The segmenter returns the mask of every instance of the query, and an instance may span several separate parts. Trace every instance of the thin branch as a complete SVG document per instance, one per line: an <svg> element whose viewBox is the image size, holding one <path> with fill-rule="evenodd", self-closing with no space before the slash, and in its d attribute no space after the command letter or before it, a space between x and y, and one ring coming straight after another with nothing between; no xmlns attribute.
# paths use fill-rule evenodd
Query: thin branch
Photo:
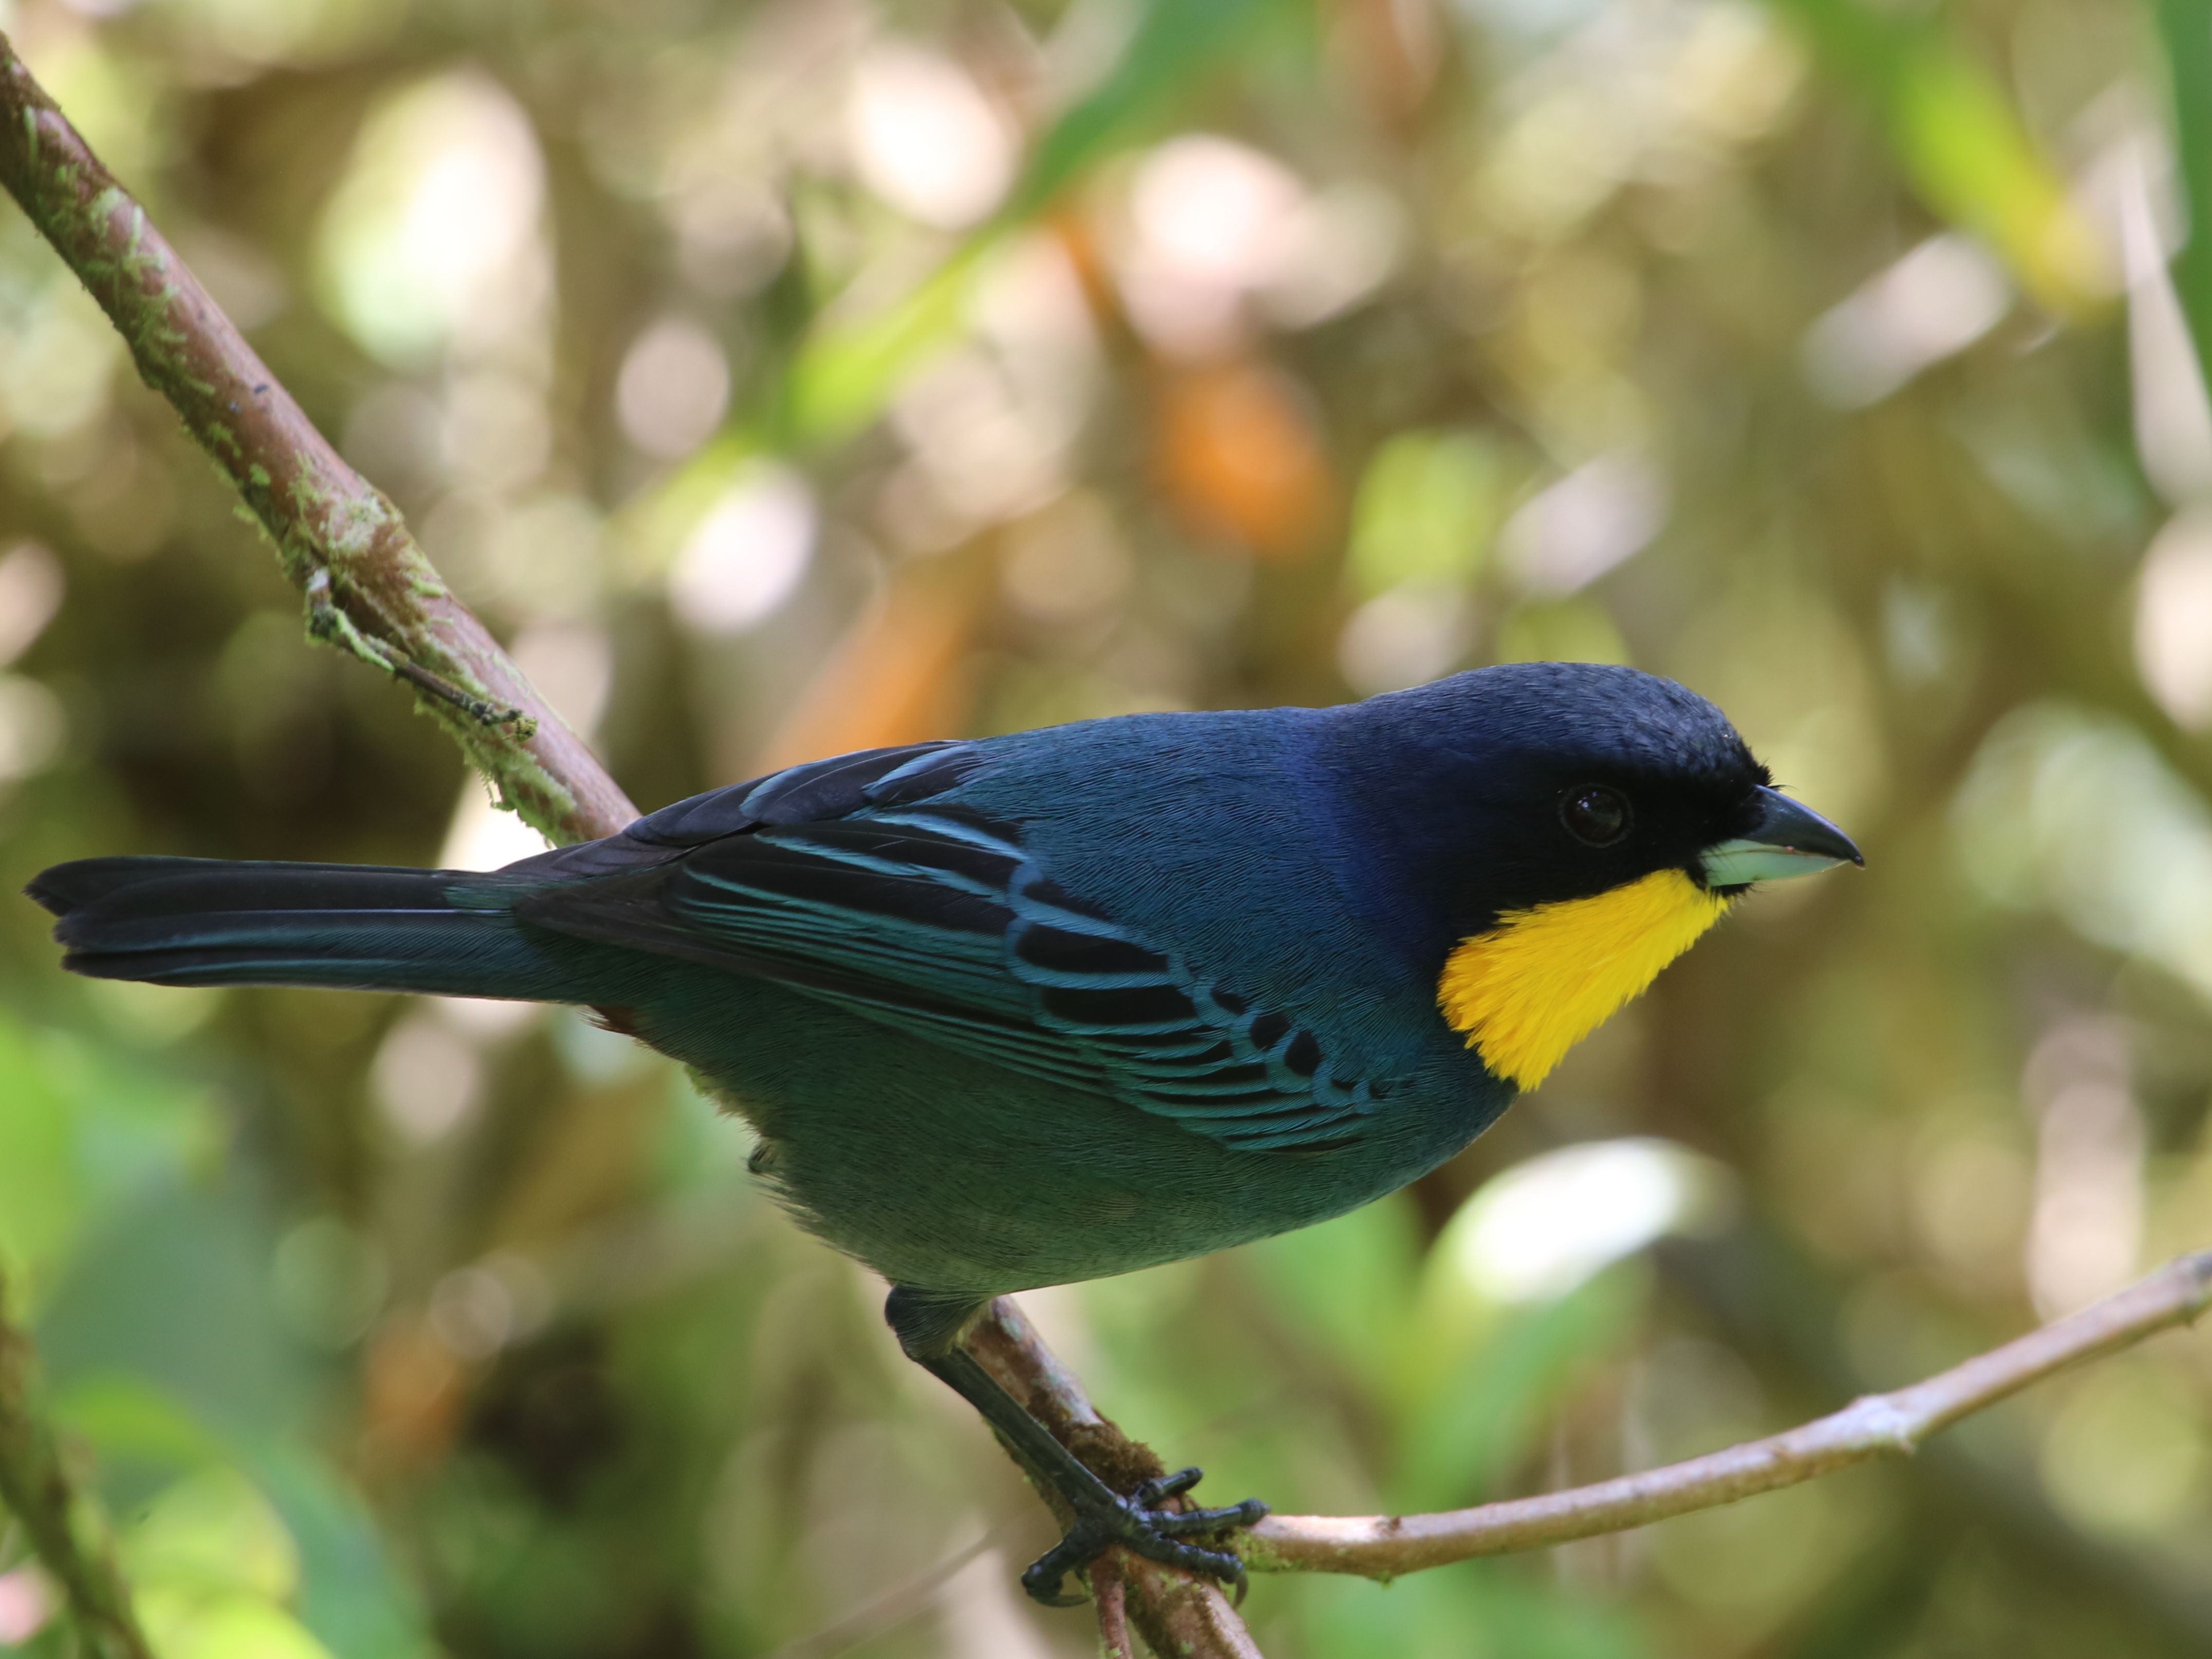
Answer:
<svg viewBox="0 0 2212 1659"><path fill-rule="evenodd" d="M100 304L129 345L141 377L169 401L275 543L287 574L308 596L310 631L409 684L508 805L549 836L568 841L612 834L636 813L583 744L539 698L486 630L441 581L390 501L344 462L264 364L128 192L117 183L0 34L0 180Z"/></svg>
<svg viewBox="0 0 2212 1659"><path fill-rule="evenodd" d="M2212 1302L2212 1250L2181 1257L2107 1299L1914 1385L1862 1398L1842 1410L1792 1430L1677 1464L1570 1491L1447 1512L1406 1516L1271 1516L1239 1540L1247 1566L1256 1571L1336 1571L1381 1579L1473 1558L1537 1548L1635 1527L1789 1486L1877 1456L1911 1454L1929 1436L2063 1370L2132 1346L2165 1329L2191 1322Z"/></svg>
<svg viewBox="0 0 2212 1659"><path fill-rule="evenodd" d="M39 1406L35 1358L29 1339L4 1316L4 1285L0 1284L0 1501L16 1519L50 1577L62 1588L77 1632L93 1659L152 1659L116 1560L111 1534L100 1508L71 1477L53 1430Z"/></svg>

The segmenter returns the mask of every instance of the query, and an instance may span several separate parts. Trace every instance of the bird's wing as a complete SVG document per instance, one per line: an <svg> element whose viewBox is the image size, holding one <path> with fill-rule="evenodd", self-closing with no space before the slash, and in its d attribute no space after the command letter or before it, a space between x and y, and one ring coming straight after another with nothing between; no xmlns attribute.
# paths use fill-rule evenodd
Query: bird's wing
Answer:
<svg viewBox="0 0 2212 1659"><path fill-rule="evenodd" d="M1340 1074L1322 1039L1282 1012L1256 1006L1231 982L1196 971L1169 945L1139 936L1052 880L1023 845L1019 827L933 798L979 763L963 744L820 762L811 777L784 775L672 807L631 829L628 867L540 887L516 906L521 918L548 928L770 979L903 1031L1045 1081L1110 1095L1237 1148L1312 1150L1358 1135L1391 1082ZM789 809L801 791L833 813L800 817Z"/></svg>

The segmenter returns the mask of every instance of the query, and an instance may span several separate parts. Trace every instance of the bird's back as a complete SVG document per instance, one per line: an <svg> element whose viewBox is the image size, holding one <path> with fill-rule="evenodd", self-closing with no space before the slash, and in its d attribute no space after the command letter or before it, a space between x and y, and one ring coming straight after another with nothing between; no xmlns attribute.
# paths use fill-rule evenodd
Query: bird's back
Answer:
<svg viewBox="0 0 2212 1659"><path fill-rule="evenodd" d="M945 785L806 822L757 830L737 864L833 836L849 857L854 837L881 832L887 856L930 862L925 842L941 830L1006 851L1000 872L963 861L1007 908L1003 1009L1034 1023L1038 1043L1003 1029L979 1030L929 1003L932 989L975 1012L992 994L952 984L971 963L969 934L933 947L917 942L896 983L842 997L836 987L714 988L685 979L671 988L674 1000L635 1011L641 1034L714 1079L767 1138L763 1163L798 1211L831 1239L903 1282L989 1292L1152 1266L1303 1225L1354 1208L1434 1166L1477 1134L1510 1098L1437 1016L1431 973L1363 923L1352 894L1360 862L1347 850L1311 742L1316 717L1299 710L1141 715L959 744L938 763ZM728 887L748 878L732 863L734 843L701 850L708 877Z"/></svg>
<svg viewBox="0 0 2212 1659"><path fill-rule="evenodd" d="M1405 1066L1449 1036L1435 1009L1435 968L1371 919L1387 876L1375 849L1361 846L1346 824L1336 785L1316 749L1330 711L1273 708L1267 710L1146 714L1012 735L975 745L985 762L944 799L1021 823L1023 842L1049 875L1134 933L1173 944L1196 972L1233 975L1240 990L1297 1021L1326 1030L1352 1066Z"/></svg>

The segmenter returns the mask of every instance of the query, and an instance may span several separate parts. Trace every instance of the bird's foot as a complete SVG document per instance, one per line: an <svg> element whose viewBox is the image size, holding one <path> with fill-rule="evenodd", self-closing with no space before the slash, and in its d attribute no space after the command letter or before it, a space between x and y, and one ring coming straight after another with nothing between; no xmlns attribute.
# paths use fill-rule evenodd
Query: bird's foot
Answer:
<svg viewBox="0 0 2212 1659"><path fill-rule="evenodd" d="M1105 1490L1073 1498L1075 1518L1061 1541L1027 1569L1021 1578L1025 1591L1036 1601L1053 1607L1079 1605L1084 1597L1061 1594L1067 1575L1088 1565L1109 1547L1118 1544L1146 1559L1202 1574L1235 1586L1240 1601L1247 1583L1243 1561L1235 1554L1183 1540L1254 1525L1269 1512L1266 1504L1252 1498L1226 1508L1184 1511L1164 1507L1170 1500L1189 1491L1202 1477L1200 1468L1188 1468L1146 1483L1126 1498Z"/></svg>

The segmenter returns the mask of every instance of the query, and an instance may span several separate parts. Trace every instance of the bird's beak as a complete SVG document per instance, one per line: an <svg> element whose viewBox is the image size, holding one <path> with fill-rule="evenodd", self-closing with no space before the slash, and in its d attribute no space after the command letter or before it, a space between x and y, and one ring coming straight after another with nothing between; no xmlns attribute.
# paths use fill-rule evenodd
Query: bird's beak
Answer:
<svg viewBox="0 0 2212 1659"><path fill-rule="evenodd" d="M1844 862L1863 866L1863 857L1850 839L1827 820L1772 789L1761 787L1753 792L1759 817L1747 834L1705 849L1699 860L1709 887L1736 887L1759 881L1783 879L1815 872Z"/></svg>

